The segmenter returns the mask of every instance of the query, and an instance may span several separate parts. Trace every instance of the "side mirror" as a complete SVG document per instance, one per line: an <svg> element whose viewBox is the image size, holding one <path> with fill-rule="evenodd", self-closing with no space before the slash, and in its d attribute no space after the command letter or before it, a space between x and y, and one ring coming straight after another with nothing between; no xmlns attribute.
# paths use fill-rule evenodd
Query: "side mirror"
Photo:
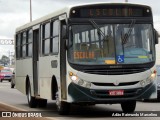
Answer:
<svg viewBox="0 0 160 120"><path fill-rule="evenodd" d="M155 30L154 29L154 34L155 44L158 44L158 38L159 36L157 31Z"/></svg>

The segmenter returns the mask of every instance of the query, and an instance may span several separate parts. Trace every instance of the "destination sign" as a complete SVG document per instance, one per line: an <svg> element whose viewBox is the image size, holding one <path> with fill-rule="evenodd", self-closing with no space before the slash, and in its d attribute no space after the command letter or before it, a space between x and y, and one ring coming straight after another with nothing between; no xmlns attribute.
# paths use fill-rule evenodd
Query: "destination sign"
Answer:
<svg viewBox="0 0 160 120"><path fill-rule="evenodd" d="M74 59L94 59L95 57L95 56L94 52L84 52L76 51L78 52L74 52Z"/></svg>
<svg viewBox="0 0 160 120"><path fill-rule="evenodd" d="M85 17L131 17L135 16L133 17L138 17L143 16L143 10L141 9L123 8L119 9L110 9L106 8L104 9L82 9L80 15L80 16Z"/></svg>
<svg viewBox="0 0 160 120"><path fill-rule="evenodd" d="M135 6L119 5L99 5L94 6L87 6L86 8L86 6L75 8L74 7L71 11L71 17L77 18L79 17L86 18L90 18L97 17L95 18L111 17L148 17L152 16L151 9L149 7L143 6L139 6L133 5Z"/></svg>

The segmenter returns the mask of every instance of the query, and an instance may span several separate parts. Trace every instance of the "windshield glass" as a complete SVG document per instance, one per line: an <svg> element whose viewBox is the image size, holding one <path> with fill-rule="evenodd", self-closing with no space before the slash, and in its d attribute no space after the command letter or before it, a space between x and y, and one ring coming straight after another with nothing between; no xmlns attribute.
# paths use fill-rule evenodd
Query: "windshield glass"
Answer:
<svg viewBox="0 0 160 120"><path fill-rule="evenodd" d="M69 61L73 63L80 64L87 64L85 65L94 64L98 65L109 64L130 64L145 63L149 62L154 61L153 37L152 26L151 24L136 24L133 22L130 24L98 24L92 21L91 20L91 24L83 25L74 25L70 26L70 30L69 51Z"/></svg>

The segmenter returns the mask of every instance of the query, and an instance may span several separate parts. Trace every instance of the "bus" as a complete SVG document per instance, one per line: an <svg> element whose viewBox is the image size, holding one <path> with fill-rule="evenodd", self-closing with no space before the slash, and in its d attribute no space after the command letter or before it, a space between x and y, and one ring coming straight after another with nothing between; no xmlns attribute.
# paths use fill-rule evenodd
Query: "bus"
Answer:
<svg viewBox="0 0 160 120"><path fill-rule="evenodd" d="M144 5L128 3L89 3L87 4L71 5L48 15L17 28L15 36L16 64L16 73L15 84L17 89L27 96L29 107L33 108L38 106L44 108L47 104L47 100L54 100L59 114L68 114L70 110L70 106L73 104L84 105L107 104L120 104L123 112L134 112L136 107L136 100L157 98L156 78L155 55L155 45L158 44L158 36L157 32L154 28L153 21L153 17L151 7Z"/></svg>

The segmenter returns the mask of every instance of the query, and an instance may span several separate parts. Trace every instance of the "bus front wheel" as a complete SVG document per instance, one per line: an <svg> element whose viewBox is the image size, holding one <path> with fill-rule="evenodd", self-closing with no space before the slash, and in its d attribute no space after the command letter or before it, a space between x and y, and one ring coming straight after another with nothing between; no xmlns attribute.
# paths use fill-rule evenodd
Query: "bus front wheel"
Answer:
<svg viewBox="0 0 160 120"><path fill-rule="evenodd" d="M27 94L28 104L30 108L34 108L37 107L38 100L34 97L31 96L31 87L29 81L28 83L27 87L28 85L27 90Z"/></svg>
<svg viewBox="0 0 160 120"><path fill-rule="evenodd" d="M59 94L60 93L56 92L56 96L55 96L56 98L56 102L57 110L60 115L65 115L69 114L70 104L66 102L60 101L59 98Z"/></svg>
<svg viewBox="0 0 160 120"><path fill-rule="evenodd" d="M126 112L130 113L134 112L136 107L136 101L125 101L127 102L123 102L121 103L121 107L123 111L123 112L128 113Z"/></svg>

